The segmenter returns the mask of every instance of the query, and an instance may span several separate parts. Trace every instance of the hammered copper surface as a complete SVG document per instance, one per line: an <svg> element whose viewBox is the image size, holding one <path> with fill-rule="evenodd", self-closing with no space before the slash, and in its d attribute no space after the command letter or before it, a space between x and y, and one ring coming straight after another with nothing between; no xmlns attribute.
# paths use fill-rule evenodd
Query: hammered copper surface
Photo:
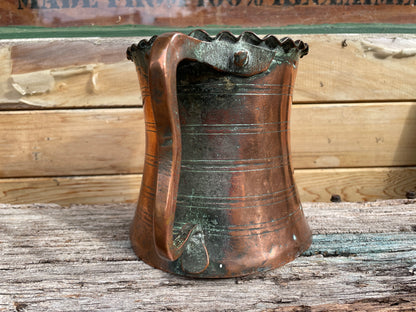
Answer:
<svg viewBox="0 0 416 312"><path fill-rule="evenodd" d="M289 118L293 88L298 61L309 50L306 44L286 38L281 41L270 35L261 40L252 33L244 33L238 38L225 31L212 38L202 31L196 31L187 36L180 33L168 33L134 45L127 52L129 58L136 63L144 104L146 131L146 151L144 172L139 201L131 232L131 241L136 254L148 264L169 272L196 277L228 277L245 275L278 267L290 261L307 249L311 242L311 233L305 219L294 181L290 155Z"/></svg>

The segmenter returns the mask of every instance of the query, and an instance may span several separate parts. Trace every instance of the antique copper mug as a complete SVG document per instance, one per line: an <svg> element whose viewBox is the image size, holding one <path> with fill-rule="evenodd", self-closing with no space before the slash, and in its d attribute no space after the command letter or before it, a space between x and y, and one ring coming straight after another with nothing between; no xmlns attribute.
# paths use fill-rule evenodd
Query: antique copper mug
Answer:
<svg viewBox="0 0 416 312"><path fill-rule="evenodd" d="M136 64L144 106L146 137L146 150L144 172L138 205L131 230L131 240L134 251L145 262L162 270L182 275L205 278L235 277L276 268L292 260L311 245L311 233L302 210L294 180L290 154L289 119L292 94L298 60L308 52L308 46L302 42L285 38L280 41L271 35L262 39L247 31L237 38L228 32L222 32L213 38L198 29L187 36L181 33L170 33L144 40L128 49L126 56Z"/></svg>

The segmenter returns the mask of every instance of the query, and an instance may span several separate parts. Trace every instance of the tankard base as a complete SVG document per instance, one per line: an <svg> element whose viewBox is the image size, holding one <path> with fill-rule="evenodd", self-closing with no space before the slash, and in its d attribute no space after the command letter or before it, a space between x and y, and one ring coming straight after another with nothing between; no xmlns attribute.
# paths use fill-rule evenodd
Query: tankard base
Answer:
<svg viewBox="0 0 416 312"><path fill-rule="evenodd" d="M281 229L276 233L268 233L246 240L243 247L238 240L231 241L229 246L221 246L221 249L214 254L212 250L214 247L208 248L210 256L208 263L201 266L202 270L199 272L190 272L183 264L183 256L174 261L169 261L161 257L153 247L152 235L146 235L149 239L143 239L143 232L133 223L131 228L130 237L133 250L140 260L153 267L177 275L195 278L227 278L238 277L261 273L278 268L292 261L309 248L312 242L312 236L310 230L302 213L301 217L298 216L297 220L289 227Z"/></svg>

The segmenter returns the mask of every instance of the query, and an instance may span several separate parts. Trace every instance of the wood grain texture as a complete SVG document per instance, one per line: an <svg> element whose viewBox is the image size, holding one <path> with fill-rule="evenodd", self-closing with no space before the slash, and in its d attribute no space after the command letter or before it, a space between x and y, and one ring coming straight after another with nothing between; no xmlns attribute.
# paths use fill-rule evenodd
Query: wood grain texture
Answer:
<svg viewBox="0 0 416 312"><path fill-rule="evenodd" d="M142 104L134 64L125 60L125 51L130 45L139 41L141 37L118 38L50 39L28 40L0 40L0 87L0 108L28 108L127 106L136 106ZM302 39L310 45L310 54L300 61L293 102L311 103L330 102L416 100L416 91L412 83L416 78L416 35L410 34L355 35L351 34L305 35L291 35L295 39Z"/></svg>
<svg viewBox="0 0 416 312"><path fill-rule="evenodd" d="M67 177L13 178L6 178L0 179L0 202L13 204L46 203L57 203L63 205L67 205L75 203L82 204L100 204L110 202L134 202L138 199L141 179L141 174L130 174L126 175L114 175ZM416 191L416 167L406 167L402 168L377 168L325 169L295 170L295 177L301 201L329 202L333 194L340 195L343 201L373 201L379 199L405 198L408 191Z"/></svg>
<svg viewBox="0 0 416 312"><path fill-rule="evenodd" d="M416 37L412 35L364 35L340 34L338 35L314 35L298 36L310 44L310 54L300 61L295 89L294 102L316 102L347 101L409 100L414 100L416 96L414 87L405 80L416 78Z"/></svg>
<svg viewBox="0 0 416 312"><path fill-rule="evenodd" d="M201 280L181 278L152 268L137 259L131 249L128 238L129 227L134 211L134 205L119 205L111 204L91 206L77 205L62 207L55 204L14 206L0 204L0 227L2 234L0 241L0 269L2 276L0 280L0 311L78 311L82 310L119 311L330 311L351 311L375 307L380 311L414 311L416 283L415 241L416 236L414 232L416 200L399 200L361 204L352 203L317 205L304 203L304 209L314 233L314 242L309 251L293 262L277 270L257 275L235 279ZM368 218L372 221L357 231L355 222L361 213L362 219ZM400 222L414 226L404 229L400 227ZM391 220L394 225L385 227Z"/></svg>
<svg viewBox="0 0 416 312"><path fill-rule="evenodd" d="M143 169L144 157L144 129L143 110L139 108L113 109L33 110L0 112L0 132L2 133L0 149L0 177L59 176L141 173ZM375 104L313 105L294 105L292 115L292 155L294 168L327 168L389 166L416 166L416 141L413 136L416 131L416 103L382 103Z"/></svg>
<svg viewBox="0 0 416 312"><path fill-rule="evenodd" d="M1 144L0 151L0 176L5 177L97 175L106 174L138 173L142 171L144 160L144 125L142 109L112 109L98 110L57 110L35 111L12 111L0 113Z"/></svg>
<svg viewBox="0 0 416 312"><path fill-rule="evenodd" d="M333 169L295 170L295 178L302 201L329 202L332 195L339 195L343 201L353 202L356 201L373 201L378 199L401 198L405 198L407 191L416 191L416 167L406 167L402 168L367 168Z"/></svg>
<svg viewBox="0 0 416 312"><path fill-rule="evenodd" d="M295 168L377 167L416 165L416 102L397 103L387 102L385 103L378 103L311 105L297 105L293 106L291 125L292 147L293 161Z"/></svg>
<svg viewBox="0 0 416 312"><path fill-rule="evenodd" d="M4 16L0 21L0 25L4 26L13 25L30 25L52 27L91 25L105 25L136 24L174 26L241 25L256 27L261 26L306 25L328 23L366 23L370 21L374 23L413 23L414 1L403 1L393 0L384 2L372 0L362 1L325 1L321 0L307 1L274 0L252 1L248 0L210 1L166 1L162 0L132 1L97 0L71 1L56 0L45 2L35 0L23 1L3 0L0 4L0 12Z"/></svg>
<svg viewBox="0 0 416 312"><path fill-rule="evenodd" d="M275 309L266 309L265 312L301 312L305 311L312 312L328 312L349 311L384 312L415 312L415 301L416 295L412 294L406 294L408 295L391 296L382 298L366 299L358 300L345 304L326 304L314 306L303 305L297 306L282 307Z"/></svg>
<svg viewBox="0 0 416 312"><path fill-rule="evenodd" d="M76 203L81 204L100 204L112 202L115 203L121 203L136 202L138 198L142 175L138 174L130 174L126 175L108 175L60 177L20 178L4 179L0 179L0 202L13 204L44 203L58 203L61 205L68 205Z"/></svg>

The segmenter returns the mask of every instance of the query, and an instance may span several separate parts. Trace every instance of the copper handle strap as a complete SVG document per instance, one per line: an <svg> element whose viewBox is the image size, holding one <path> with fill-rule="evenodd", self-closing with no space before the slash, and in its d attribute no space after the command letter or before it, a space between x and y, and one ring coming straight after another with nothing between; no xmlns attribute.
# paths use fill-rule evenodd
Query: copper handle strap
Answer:
<svg viewBox="0 0 416 312"><path fill-rule="evenodd" d="M185 59L206 63L221 71L226 71L243 76L250 76L266 71L275 56L274 52L247 45L244 49L238 44L222 40L217 40L213 42L205 42L181 33L167 33L158 37L153 44L150 56L149 77L152 105L157 128L158 152L159 158L157 184L154 214L154 238L156 249L161 257L173 261L179 258L185 249L185 244L193 233L201 232L200 225L186 224L174 241L173 236L173 229L176 207L176 201L179 183L181 159L181 133L177 99L176 82L176 76L178 64ZM261 53L261 58L257 56Z"/></svg>
<svg viewBox="0 0 416 312"><path fill-rule="evenodd" d="M171 261L178 259L183 252L185 244L190 237L196 226L191 224L185 226L174 241L173 236L173 229L179 180L181 159L181 134L178 109L176 85L176 73L178 65L183 59L192 58L190 45L198 42L180 33L169 33L158 37L153 45L150 57L149 77L152 105L157 126L158 152L159 156L156 194L154 216L154 240L157 252L162 257Z"/></svg>

